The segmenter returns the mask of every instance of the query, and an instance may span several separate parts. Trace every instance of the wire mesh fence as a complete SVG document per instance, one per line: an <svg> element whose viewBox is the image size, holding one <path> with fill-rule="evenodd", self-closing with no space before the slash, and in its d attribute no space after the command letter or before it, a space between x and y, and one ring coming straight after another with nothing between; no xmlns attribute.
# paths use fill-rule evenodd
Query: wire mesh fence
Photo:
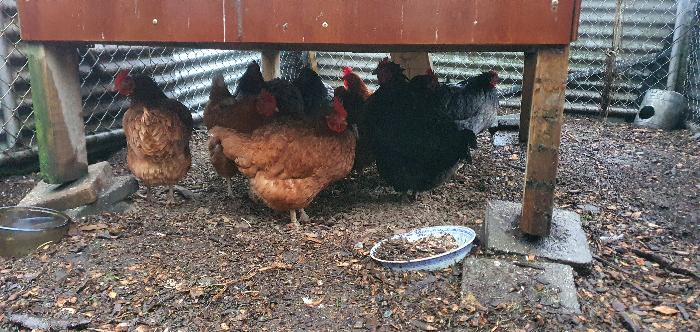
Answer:
<svg viewBox="0 0 700 332"><path fill-rule="evenodd" d="M572 45L566 109L573 111L599 112L606 97L609 101L609 110L620 113L633 113L647 89L653 88L666 88L674 37L674 28L677 15L676 0L584 0L582 6L578 40ZM511 52L473 52L469 53L433 53L432 58L437 75L444 80L459 81L486 70L497 69L502 80L499 89L504 107L519 108L523 66L523 54ZM388 54L378 53L319 53L319 68L326 79L338 81L341 66L351 66L372 84L372 78L369 73L379 60ZM619 17L620 29L615 29L616 17Z"/></svg>
<svg viewBox="0 0 700 332"><path fill-rule="evenodd" d="M632 113L647 90L653 88L678 88L686 91L695 110L694 119L698 120L698 23L686 33L690 40L689 53L678 52L678 45L689 40L679 33L676 21L681 15L691 14L697 16L697 0L584 0L578 39L572 46L566 109L572 111L600 112L606 106L610 112ZM247 63L260 58L259 52L153 47L97 45L76 50L80 58L81 92L83 97L85 127L89 142L101 139L116 139L120 132L121 118L128 102L109 90L117 70L124 68L136 73L146 73L154 77L169 96L178 99L198 114L205 105L212 76L217 72L223 73L228 83L233 86L243 72ZM0 0L0 53L3 57L0 61L0 171L11 163L24 160L35 162L35 137L28 69L20 34L15 0ZM520 53L496 52L475 52L471 53L433 53L432 58L436 71L442 80L457 81L490 69L498 70L502 80L499 89L504 107L519 108L524 56ZM377 79L369 73L387 53L317 52L319 74L331 85L339 85L342 66L350 66L375 89ZM298 68L308 61L306 52L283 52L281 69L283 78L294 79ZM676 59L687 55L690 71L682 77L685 81L670 82L669 77L679 63ZM690 5L676 6L683 2Z"/></svg>

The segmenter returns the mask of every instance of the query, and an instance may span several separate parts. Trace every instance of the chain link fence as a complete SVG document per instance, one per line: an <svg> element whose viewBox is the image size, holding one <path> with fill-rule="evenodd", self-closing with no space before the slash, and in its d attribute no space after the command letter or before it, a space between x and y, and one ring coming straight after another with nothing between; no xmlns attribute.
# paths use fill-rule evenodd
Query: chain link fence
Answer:
<svg viewBox="0 0 700 332"><path fill-rule="evenodd" d="M677 13L676 0L583 0L580 20L579 39L572 45L566 110L593 113L600 112L602 104L606 102L608 111L620 114L632 114L636 111L638 103L648 89L667 87L674 37L674 30ZM523 66L523 54L511 52L474 52L470 53L432 53L434 68L441 79L456 82L490 69L497 70L502 81L499 87L503 107L519 108ZM386 53L338 53L318 53L319 69L324 78L337 85L341 82L339 76L342 66L351 66L371 85L375 84L371 71Z"/></svg>
<svg viewBox="0 0 700 332"><path fill-rule="evenodd" d="M128 69L133 73L145 73L154 78L169 96L177 99L190 108L196 117L200 117L207 100L212 77L217 73L222 73L232 89L250 61L261 59L259 52L157 47L95 45L88 48L82 48L75 50L80 58L79 66L83 104L83 113L89 151L94 152L123 144L123 132L121 128L121 120L129 101L111 91L112 83L118 69ZM16 1L0 0L0 27L0 53L3 57L0 69L0 100L2 111L0 115L0 175L17 172L29 165L29 169L37 167L36 144L29 75L27 62L20 36Z"/></svg>
<svg viewBox="0 0 700 332"><path fill-rule="evenodd" d="M669 68L674 66L674 56L688 56L689 72L678 86L688 93L692 110L691 118L698 122L698 83L698 21L688 33L690 41L689 53L676 52L674 46L685 39L676 32L676 18L685 13L677 8L677 0L584 0L578 40L572 46L566 106L567 111L599 112L606 107L609 112L632 115L647 89L668 88ZM81 92L84 100L84 117L89 150L93 147L106 147L105 143L122 144L121 118L128 102L109 90L117 70L124 68L153 76L169 96L176 98L192 109L199 116L207 100L211 77L220 71L232 87L243 72L247 63L260 58L259 52L153 47L96 45L76 50L80 59ZM4 56L0 64L0 174L14 171L19 164L36 166L36 144L28 70L19 31L17 11L14 0L0 0L0 55ZM475 52L471 53L433 53L432 57L436 71L442 80L457 81L490 69L498 70L503 82L499 86L503 107L519 108L523 65L522 53L495 52ZM341 85L341 67L350 66L375 89L377 78L369 73L387 53L317 52L319 74L332 86ZM308 61L306 52L282 52L282 77L293 80L299 67ZM685 10L696 14L697 0L678 0L692 3Z"/></svg>

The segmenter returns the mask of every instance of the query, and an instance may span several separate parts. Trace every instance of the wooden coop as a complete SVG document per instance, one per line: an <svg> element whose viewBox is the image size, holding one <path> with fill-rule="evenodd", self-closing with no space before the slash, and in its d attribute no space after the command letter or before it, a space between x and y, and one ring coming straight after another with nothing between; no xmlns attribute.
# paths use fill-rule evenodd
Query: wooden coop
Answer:
<svg viewBox="0 0 700 332"><path fill-rule="evenodd" d="M528 144L524 194L520 224L522 232L535 235L549 235L552 216L569 55L569 44L576 39L581 0L233 0L179 0L157 1L110 0L19 0L17 4L20 16L22 39L27 42L41 171L46 182L63 183L83 177L87 171L86 143L83 126L76 46L93 44L168 45L183 47L263 50L262 66L267 80L279 74L279 50L392 52L392 58L406 67L409 75L423 72L430 63L427 51L515 51L525 53L520 139Z"/></svg>

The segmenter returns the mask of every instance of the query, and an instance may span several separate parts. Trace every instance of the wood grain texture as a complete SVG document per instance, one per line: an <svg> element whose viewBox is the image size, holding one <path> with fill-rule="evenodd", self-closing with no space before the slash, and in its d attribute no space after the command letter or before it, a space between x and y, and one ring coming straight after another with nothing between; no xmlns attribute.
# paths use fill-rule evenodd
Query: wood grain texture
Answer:
<svg viewBox="0 0 700 332"><path fill-rule="evenodd" d="M267 81L280 77L281 67L280 51L274 51L266 50L261 53L261 68L264 80Z"/></svg>
<svg viewBox="0 0 700 332"><path fill-rule="evenodd" d="M87 174L88 167L85 136L82 113L82 102L80 92L80 84L78 74L78 60L75 48L52 45L40 45L28 44L26 48L31 78L31 86L34 116L36 122L37 138L41 175L45 182L56 184L64 183L78 179Z"/></svg>
<svg viewBox="0 0 700 332"><path fill-rule="evenodd" d="M535 71L537 64L537 52L525 52L522 86L522 91L521 107L519 131L519 138L520 142L527 142L528 138L533 97L534 94Z"/></svg>
<svg viewBox="0 0 700 332"><path fill-rule="evenodd" d="M556 7L549 1L513 0L314 0L180 0L156 1L120 0L18 0L23 40L31 41L70 41L112 43L166 42L171 43L210 43L214 46L267 44L327 46L331 45L394 46L408 45L439 46L476 45L566 45L575 38L580 0L559 0Z"/></svg>
<svg viewBox="0 0 700 332"><path fill-rule="evenodd" d="M428 69L433 69L432 60L430 54L426 52L408 52L406 53L390 53L391 60L400 65L405 69L404 74L410 79L418 75L424 75Z"/></svg>
<svg viewBox="0 0 700 332"><path fill-rule="evenodd" d="M536 60L529 131L529 138L522 214L520 222L520 229L527 234L539 236L549 236L554 203L554 195L559 156L559 151L561 136L561 127L564 119L563 112L567 76L569 53L569 47L538 50Z"/></svg>

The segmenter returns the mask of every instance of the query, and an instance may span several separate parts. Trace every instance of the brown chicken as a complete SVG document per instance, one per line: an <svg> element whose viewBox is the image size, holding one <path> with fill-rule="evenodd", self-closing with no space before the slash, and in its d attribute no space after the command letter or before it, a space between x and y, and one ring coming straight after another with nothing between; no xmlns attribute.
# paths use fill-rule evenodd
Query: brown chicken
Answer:
<svg viewBox="0 0 700 332"><path fill-rule="evenodd" d="M238 82L238 86L235 95L230 94L222 75L215 76L212 86L208 103L203 114L203 121L208 130L217 126L236 130L240 132L249 134L255 129L270 122L278 113L299 113L301 108L301 96L297 89L287 82L278 79L267 82L264 81L259 65L255 62L251 62ZM217 173L226 180L228 196L232 196L232 191L230 179L238 173L235 164L223 154L221 143L217 138L211 137L208 144L210 159ZM280 106L276 103L280 100Z"/></svg>
<svg viewBox="0 0 700 332"><path fill-rule="evenodd" d="M130 97L131 103L123 118L123 126L127 143L127 162L130 170L147 188L146 199L151 200L151 186L165 185L169 186L168 204L174 203L173 185L177 184L187 173L191 166L191 156L189 142L192 134L193 122L189 109L179 102L168 98L152 78L144 75L129 76L127 69L117 73L114 84L115 89L119 94Z"/></svg>
<svg viewBox="0 0 700 332"><path fill-rule="evenodd" d="M322 91L306 93L302 90L306 105L318 105L319 110L303 110L309 114L321 114L317 119L318 124L310 123L308 119L301 120L290 117L282 117L253 131L249 134L236 130L216 126L210 131L212 138L220 141L227 159L234 160L240 172L250 179L251 191L271 208L280 211L289 211L292 223L298 226L297 213L299 209L301 221L309 220L304 210L321 190L331 183L347 176L353 165L356 141L351 131L347 130L347 113L339 99L326 100L327 93ZM303 71L312 71L315 78L310 82L310 87L326 89L323 84L316 84L321 80L316 73L307 68ZM321 98L315 101L305 100L309 98Z"/></svg>
<svg viewBox="0 0 700 332"><path fill-rule="evenodd" d="M348 123L355 132L357 139L357 144L353 171L361 173L374 162L374 157L372 152L369 138L367 134L367 126L366 101L372 93L359 75L353 72L352 67L343 67L343 79L344 85L340 86L335 89L335 94L343 104L348 113Z"/></svg>

